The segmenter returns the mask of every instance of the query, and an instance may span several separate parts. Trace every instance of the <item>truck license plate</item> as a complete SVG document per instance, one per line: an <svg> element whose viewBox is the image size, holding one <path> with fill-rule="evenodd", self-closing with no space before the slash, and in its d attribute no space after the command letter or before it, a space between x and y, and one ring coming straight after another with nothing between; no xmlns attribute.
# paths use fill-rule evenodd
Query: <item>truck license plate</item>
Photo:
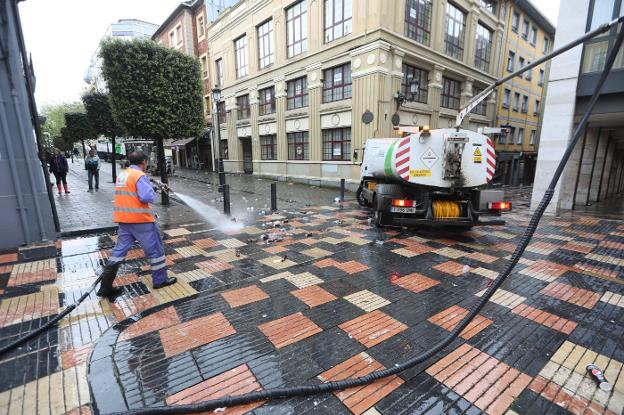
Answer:
<svg viewBox="0 0 624 415"><path fill-rule="evenodd" d="M390 212L395 213L414 213L416 212L416 208L414 207L391 207L390 210Z"/></svg>

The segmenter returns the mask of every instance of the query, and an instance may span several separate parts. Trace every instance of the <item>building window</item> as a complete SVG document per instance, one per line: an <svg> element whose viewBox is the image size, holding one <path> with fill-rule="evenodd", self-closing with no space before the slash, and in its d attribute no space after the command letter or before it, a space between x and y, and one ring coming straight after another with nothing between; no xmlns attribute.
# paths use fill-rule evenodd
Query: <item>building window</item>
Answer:
<svg viewBox="0 0 624 415"><path fill-rule="evenodd" d="M480 0L480 4L483 8L491 13L496 14L496 1L494 0Z"/></svg>
<svg viewBox="0 0 624 415"><path fill-rule="evenodd" d="M428 71L406 64L403 64L402 69L403 75L401 83L401 90L408 100L427 104L428 94L428 81L429 75ZM415 81L417 85L416 93L412 93L411 86Z"/></svg>
<svg viewBox="0 0 624 415"><path fill-rule="evenodd" d="M545 37L543 41L543 53L547 53L549 48L549 39Z"/></svg>
<svg viewBox="0 0 624 415"><path fill-rule="evenodd" d="M490 63L491 56L492 36L492 31L480 24L477 25L476 40L475 63L475 67L483 71L488 72Z"/></svg>
<svg viewBox="0 0 624 415"><path fill-rule="evenodd" d="M517 139L516 143L519 145L523 144L525 132L524 128L519 128L518 133Z"/></svg>
<svg viewBox="0 0 624 415"><path fill-rule="evenodd" d="M307 77L305 76L287 82L287 109L289 110L308 106L308 98Z"/></svg>
<svg viewBox="0 0 624 415"><path fill-rule="evenodd" d="M528 39L529 31L529 21L525 19L524 18L523 23L522 38L526 40Z"/></svg>
<svg viewBox="0 0 624 415"><path fill-rule="evenodd" d="M515 62L515 52L509 51L508 54L507 67L507 71L510 72L514 72Z"/></svg>
<svg viewBox="0 0 624 415"><path fill-rule="evenodd" d="M307 51L307 8L306 1L303 0L286 9L287 41L287 54L288 58L295 56Z"/></svg>
<svg viewBox="0 0 624 415"><path fill-rule="evenodd" d="M430 45L432 6L432 0L406 0L405 23L405 35L410 38L418 42L428 46Z"/></svg>
<svg viewBox="0 0 624 415"><path fill-rule="evenodd" d="M259 68L262 69L269 67L274 63L273 31L272 20L269 20L257 27L258 47Z"/></svg>
<svg viewBox="0 0 624 415"><path fill-rule="evenodd" d="M201 15L199 17L198 15L196 22L197 26L197 30L198 38L201 38L205 36L205 26L204 17L205 16Z"/></svg>
<svg viewBox="0 0 624 415"><path fill-rule="evenodd" d="M514 111L518 111L519 110L520 100L520 93L517 92L515 93L514 94L513 109Z"/></svg>
<svg viewBox="0 0 624 415"><path fill-rule="evenodd" d="M471 111L472 113L485 116L487 107L486 100L484 99ZM484 89L485 88L473 87L473 96L475 97L482 93Z"/></svg>
<svg viewBox="0 0 624 415"><path fill-rule="evenodd" d="M613 18L614 12L615 0L594 0L593 5L593 10L591 14L591 24L590 31L598 28L601 24L609 22Z"/></svg>
<svg viewBox="0 0 624 415"><path fill-rule="evenodd" d="M215 60L216 74L216 79L217 85L222 86L223 86L224 81L223 76L223 62L222 58Z"/></svg>
<svg viewBox="0 0 624 415"><path fill-rule="evenodd" d="M532 78L532 69L527 69L529 70L525 71L525 78L530 81ZM531 63L529 60L527 63L527 66L531 65Z"/></svg>
<svg viewBox="0 0 624 415"><path fill-rule="evenodd" d="M169 47L174 47L176 43L175 42L175 32L173 31L172 30L169 34Z"/></svg>
<svg viewBox="0 0 624 415"><path fill-rule="evenodd" d="M176 32L176 40L178 45L182 44L183 40L182 30L182 26L180 25L178 26L177 26L175 30Z"/></svg>
<svg viewBox="0 0 624 415"><path fill-rule="evenodd" d="M306 131L302 132L287 133L288 148L288 160L309 160L309 133Z"/></svg>
<svg viewBox="0 0 624 415"><path fill-rule="evenodd" d="M239 120L246 119L250 118L250 111L249 94L237 97L238 117Z"/></svg>
<svg viewBox="0 0 624 415"><path fill-rule="evenodd" d="M530 135L530 139L529 144L533 146L534 144L535 146L536 130L531 130Z"/></svg>
<svg viewBox="0 0 624 415"><path fill-rule="evenodd" d="M225 122L226 118L226 115L225 102L222 101L217 103L217 111L220 121L221 122Z"/></svg>
<svg viewBox="0 0 624 415"><path fill-rule="evenodd" d="M200 63L202 71L203 78L207 78L208 76L208 69L207 58L206 56L202 56L200 59Z"/></svg>
<svg viewBox="0 0 624 415"><path fill-rule="evenodd" d="M347 161L351 159L351 127L341 128L323 130L323 160L328 161Z"/></svg>
<svg viewBox="0 0 624 415"><path fill-rule="evenodd" d="M247 45L247 38L245 34L234 41L235 51L236 74L237 78L245 77L248 73Z"/></svg>
<svg viewBox="0 0 624 415"><path fill-rule="evenodd" d="M443 77L443 86L441 94L441 107L452 109L459 109L460 101L460 82L449 78Z"/></svg>
<svg viewBox="0 0 624 415"><path fill-rule="evenodd" d="M277 142L276 135L260 135L261 157L262 160L277 160Z"/></svg>
<svg viewBox="0 0 624 415"><path fill-rule="evenodd" d="M528 96L524 95L523 95L522 99L521 110L522 113L527 113L528 111Z"/></svg>
<svg viewBox="0 0 624 415"><path fill-rule="evenodd" d="M270 114L275 112L275 98L274 87L270 87L259 90L259 115L263 115Z"/></svg>
<svg viewBox="0 0 624 415"><path fill-rule="evenodd" d="M347 64L328 69L323 71L323 102L326 103L351 98L352 94L352 81L351 76L350 63Z"/></svg>
<svg viewBox="0 0 624 415"><path fill-rule="evenodd" d="M538 85L541 86L545 83L544 82L545 73L543 69L540 69L539 72Z"/></svg>
<svg viewBox="0 0 624 415"><path fill-rule="evenodd" d="M465 26L466 14L461 10L449 2L447 3L446 18L445 49L445 53L450 56L459 60L463 60L463 47L465 31Z"/></svg>
<svg viewBox="0 0 624 415"><path fill-rule="evenodd" d="M508 135L500 133L498 137L498 144L505 144L506 142L506 138L507 136Z"/></svg>
<svg viewBox="0 0 624 415"><path fill-rule="evenodd" d="M352 30L352 0L324 0L325 32L325 43L328 43L334 40L350 34Z"/></svg>
<svg viewBox="0 0 624 415"><path fill-rule="evenodd" d="M512 17L511 26L513 31L517 33L518 31L520 16L519 12L515 11L514 10Z"/></svg>
<svg viewBox="0 0 624 415"><path fill-rule="evenodd" d="M510 104L511 96L511 92L509 89L505 89L504 92L503 101L502 106L503 104L503 108L509 108Z"/></svg>
<svg viewBox="0 0 624 415"><path fill-rule="evenodd" d="M220 139L219 147L221 158L225 159L229 159L228 148L228 140L226 139L222 139L221 141Z"/></svg>
<svg viewBox="0 0 624 415"><path fill-rule="evenodd" d="M515 137L516 127L512 127L514 126L510 127L509 139L508 142L509 144L513 144L515 139Z"/></svg>
<svg viewBox="0 0 624 415"><path fill-rule="evenodd" d="M536 99L535 101L534 110L534 115L538 115L540 112L540 104L541 104L540 100Z"/></svg>
<svg viewBox="0 0 624 415"><path fill-rule="evenodd" d="M537 42L537 30L533 25L531 33L531 40L530 42L532 46L535 46Z"/></svg>
<svg viewBox="0 0 624 415"><path fill-rule="evenodd" d="M519 57L519 70L523 68L525 65L525 59L523 57Z"/></svg>

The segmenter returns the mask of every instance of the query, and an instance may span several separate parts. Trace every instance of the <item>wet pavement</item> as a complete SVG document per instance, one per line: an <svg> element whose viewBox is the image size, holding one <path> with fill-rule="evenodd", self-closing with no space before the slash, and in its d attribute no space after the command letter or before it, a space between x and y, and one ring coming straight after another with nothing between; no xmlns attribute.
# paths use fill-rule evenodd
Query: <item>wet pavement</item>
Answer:
<svg viewBox="0 0 624 415"><path fill-rule="evenodd" d="M169 273L180 283L160 290L152 290L148 263L139 247L131 251L115 282L125 293L112 304L92 295L55 329L0 358L0 413L108 413L144 407L190 403L257 390L344 379L391 367L427 349L447 335L505 266L528 221L527 188L510 192L517 208L504 227L484 227L461 233L428 229L378 231L367 223L371 213L352 202L334 205L331 189L315 203L285 196L280 212L262 215L246 208L240 211L242 227L222 229L183 214L163 227ZM476 414L621 414L624 406L624 226L621 221L569 214L558 218L546 216L516 269L480 313L451 345L424 363L370 385L332 394L259 403L224 410L224 414L298 414L305 413L368 414L439 413ZM90 287L96 269L110 253L115 234L58 240L56 258L20 264L11 255L0 258L0 346L48 321ZM200 190L214 186L194 180L175 179L174 189L184 189L208 204L218 195ZM269 182L242 178L238 193L249 200L261 196ZM601 391L584 369L591 362L603 368L613 390Z"/></svg>

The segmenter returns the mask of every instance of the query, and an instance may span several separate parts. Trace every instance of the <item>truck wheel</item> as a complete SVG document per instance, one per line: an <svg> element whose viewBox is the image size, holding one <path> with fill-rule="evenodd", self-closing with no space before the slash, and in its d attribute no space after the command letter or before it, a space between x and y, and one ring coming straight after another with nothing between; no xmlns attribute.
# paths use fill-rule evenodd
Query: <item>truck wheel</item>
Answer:
<svg viewBox="0 0 624 415"><path fill-rule="evenodd" d="M356 198L359 205L364 207L368 206L368 205L364 197L363 196L363 191L362 186L359 186L356 192Z"/></svg>

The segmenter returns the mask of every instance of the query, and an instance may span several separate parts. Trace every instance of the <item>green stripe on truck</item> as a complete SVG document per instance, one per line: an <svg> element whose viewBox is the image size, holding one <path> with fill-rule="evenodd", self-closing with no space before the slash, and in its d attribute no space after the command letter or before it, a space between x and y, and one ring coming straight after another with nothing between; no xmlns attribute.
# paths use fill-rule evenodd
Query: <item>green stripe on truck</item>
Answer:
<svg viewBox="0 0 624 415"><path fill-rule="evenodd" d="M384 164L384 168L385 174L390 178L393 174L391 165L393 152L395 146L397 142L398 141L394 141L391 145L388 151L387 151L385 160Z"/></svg>

